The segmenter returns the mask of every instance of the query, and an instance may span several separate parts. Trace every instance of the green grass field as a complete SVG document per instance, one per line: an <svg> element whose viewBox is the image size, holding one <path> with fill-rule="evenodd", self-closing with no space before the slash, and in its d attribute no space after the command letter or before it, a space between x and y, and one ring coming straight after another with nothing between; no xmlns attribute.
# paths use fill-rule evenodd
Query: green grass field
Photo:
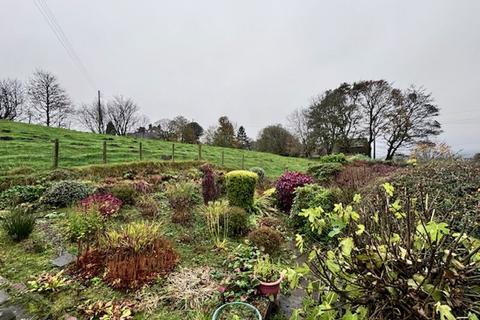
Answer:
<svg viewBox="0 0 480 320"><path fill-rule="evenodd" d="M68 168L102 163L102 150L103 140L107 141L108 157L108 163L118 163L139 160L139 143L142 142L143 148L143 160L160 160L162 156L172 155L172 143L158 140L101 135L57 128L50 128L43 126L0 120L0 175L10 175L14 169L21 167L28 167L38 171L48 170L52 167L53 139L59 139L60 148L59 167ZM204 145L202 149L202 159L220 165L223 151L224 155L224 166L231 168L242 168L242 154L245 158L244 163L245 168L257 166L264 168L269 176L275 177L279 175L286 169L304 171L312 161L305 159L279 156L273 154L235 149L208 146ZM175 143L175 161L198 160L198 145Z"/></svg>

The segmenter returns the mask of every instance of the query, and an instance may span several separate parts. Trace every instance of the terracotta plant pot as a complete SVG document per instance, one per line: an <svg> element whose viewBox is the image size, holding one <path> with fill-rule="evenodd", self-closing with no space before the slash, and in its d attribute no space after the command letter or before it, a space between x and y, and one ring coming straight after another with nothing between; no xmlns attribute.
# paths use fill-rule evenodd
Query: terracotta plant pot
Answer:
<svg viewBox="0 0 480 320"><path fill-rule="evenodd" d="M258 288L259 293L265 296L269 296L272 295L276 298L278 294L280 291L280 285L282 281L284 276L281 272L280 275L279 279L273 282L264 282L260 281L260 284Z"/></svg>

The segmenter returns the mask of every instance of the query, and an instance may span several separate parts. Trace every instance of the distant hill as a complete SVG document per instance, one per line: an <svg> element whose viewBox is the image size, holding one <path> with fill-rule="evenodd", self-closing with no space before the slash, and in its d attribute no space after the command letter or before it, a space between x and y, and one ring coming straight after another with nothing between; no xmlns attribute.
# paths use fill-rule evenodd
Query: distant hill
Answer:
<svg viewBox="0 0 480 320"><path fill-rule="evenodd" d="M142 142L143 152L143 160L159 160L168 158L172 152L172 142L148 139L103 135L22 123L3 120L0 120L0 175L8 175L15 169L21 167L29 167L35 170L46 170L52 167L52 161L53 139L59 139L60 152L59 167L71 167L102 163L102 151L103 141L107 141L108 163L118 163L139 160L139 143ZM268 176L278 176L286 169L304 171L312 161L307 159L287 157L266 153L229 148L217 147L202 145L202 159L217 164L221 164L222 150L224 154L224 166L231 168L241 168L243 154L245 158L244 167L248 168L256 166L264 168ZM198 160L198 145L184 144L175 142L175 160Z"/></svg>

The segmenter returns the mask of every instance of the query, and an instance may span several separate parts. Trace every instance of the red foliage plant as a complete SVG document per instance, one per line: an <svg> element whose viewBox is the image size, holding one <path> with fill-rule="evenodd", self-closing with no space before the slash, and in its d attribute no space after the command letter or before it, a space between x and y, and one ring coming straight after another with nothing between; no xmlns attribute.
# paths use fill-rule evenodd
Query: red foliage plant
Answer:
<svg viewBox="0 0 480 320"><path fill-rule="evenodd" d="M124 289L133 288L137 288L148 282L152 281L159 275L164 275L172 271L175 267L179 259L178 255L169 242L164 239L156 239L151 246L150 250L135 254L129 251L121 252L117 252L113 254L108 254L105 262L106 272L104 277L106 281L116 288Z"/></svg>
<svg viewBox="0 0 480 320"><path fill-rule="evenodd" d="M201 185L202 187L202 193L205 204L209 203L208 202L216 200L218 196L217 188L215 178L215 174L213 169L210 165L206 164L201 167L200 170L203 173Z"/></svg>
<svg viewBox="0 0 480 320"><path fill-rule="evenodd" d="M277 198L280 209L287 213L290 212L294 197L294 192L297 187L300 187L314 182L314 180L311 176L303 174L299 172L286 172L277 180L276 184Z"/></svg>
<svg viewBox="0 0 480 320"><path fill-rule="evenodd" d="M394 165L390 165L382 163L373 163L373 164L362 161L356 161L344 167L340 172L335 175L334 181L335 185L343 189L352 191L356 191L361 188L365 186L375 179L381 177L385 177L399 169L399 167Z"/></svg>
<svg viewBox="0 0 480 320"><path fill-rule="evenodd" d="M120 209L122 205L122 201L111 194L94 194L80 201L80 206L85 210L98 210L99 213L106 217L111 216L117 213Z"/></svg>

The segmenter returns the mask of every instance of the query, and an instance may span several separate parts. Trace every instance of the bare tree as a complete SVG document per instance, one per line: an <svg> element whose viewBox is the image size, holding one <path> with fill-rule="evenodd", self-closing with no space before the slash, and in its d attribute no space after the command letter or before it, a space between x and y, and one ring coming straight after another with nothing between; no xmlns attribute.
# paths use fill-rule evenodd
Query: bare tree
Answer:
<svg viewBox="0 0 480 320"><path fill-rule="evenodd" d="M81 125L87 129L94 133L98 133L102 134L106 133L106 126L108 121L107 116L107 111L105 105L101 101L97 100L89 104L82 104L77 112L77 117Z"/></svg>
<svg viewBox="0 0 480 320"><path fill-rule="evenodd" d="M55 75L46 71L41 70L37 70L30 81L29 86L28 93L32 107L36 110L36 115L40 121L44 123L48 126L55 124L61 126L65 124L65 119L73 110L71 106L71 102L66 92L60 85Z"/></svg>
<svg viewBox="0 0 480 320"><path fill-rule="evenodd" d="M25 92L24 88L22 84L19 80L15 79L6 79L0 81L0 119L15 120L19 118L22 114L25 101Z"/></svg>
<svg viewBox="0 0 480 320"><path fill-rule="evenodd" d="M387 119L386 114L389 113L393 105L392 87L386 80L370 80L368 81L361 81L353 84L352 92L354 96L354 99L362 111L365 126L364 129L369 145L370 156L374 158L376 155L375 144L377 137L383 132Z"/></svg>
<svg viewBox="0 0 480 320"><path fill-rule="evenodd" d="M309 157L313 151L314 147L314 143L311 134L311 129L308 124L308 108L299 108L294 111L287 117L288 127L293 134L300 142L302 146L302 156Z"/></svg>
<svg viewBox="0 0 480 320"><path fill-rule="evenodd" d="M125 135L136 127L140 120L139 113L139 108L134 101L130 98L126 98L122 96L115 96L108 104L107 111L108 117L114 126L115 130L118 135Z"/></svg>
<svg viewBox="0 0 480 320"><path fill-rule="evenodd" d="M386 121L383 134L387 144L387 151L386 160L391 160L399 148L407 146L428 139L429 137L438 135L442 132L440 123L435 119L439 114L439 109L434 103L431 93L427 93L423 88L416 88L413 86L403 92L396 89L392 92L394 99L394 106L386 115L387 121Z"/></svg>

